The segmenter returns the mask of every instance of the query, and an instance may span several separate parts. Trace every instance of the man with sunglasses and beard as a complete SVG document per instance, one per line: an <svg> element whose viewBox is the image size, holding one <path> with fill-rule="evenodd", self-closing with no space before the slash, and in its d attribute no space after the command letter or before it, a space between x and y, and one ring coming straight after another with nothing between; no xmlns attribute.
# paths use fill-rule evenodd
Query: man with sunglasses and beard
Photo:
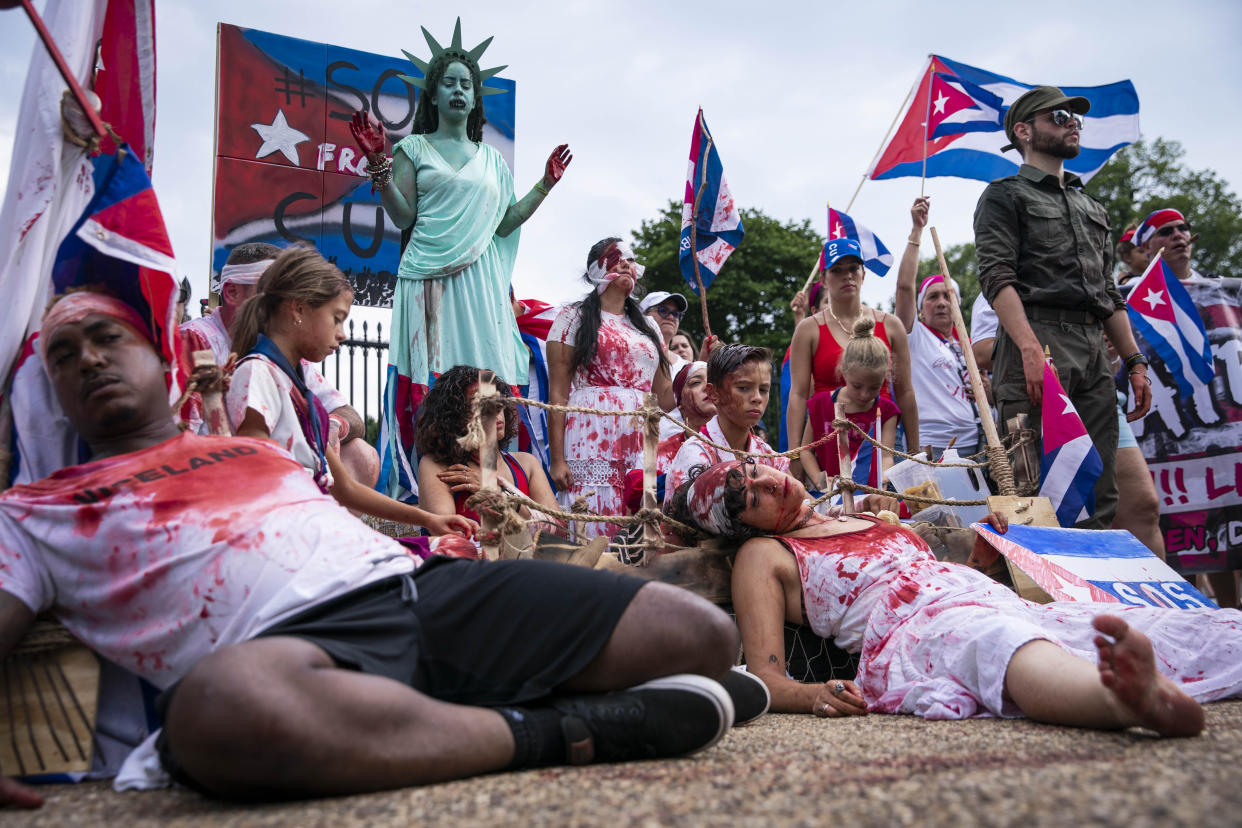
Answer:
<svg viewBox="0 0 1242 828"><path fill-rule="evenodd" d="M1132 240L1135 245L1143 247L1150 261L1160 251L1162 260L1183 284L1199 284L1211 279L1220 279L1219 275L1214 273L1201 273L1191 266L1193 243L1196 238L1189 223L1179 210L1166 206L1150 213L1135 230Z"/></svg>
<svg viewBox="0 0 1242 828"><path fill-rule="evenodd" d="M1023 160L1017 175L991 182L982 194L975 211L974 228L982 291L1001 321L993 353L994 394L1003 430L1014 415L1026 412L1029 425L1039 433L1045 345L1049 348L1060 379L1100 455L1104 467L1095 487L1095 513L1077 525L1081 528L1109 528L1117 507L1116 456L1118 437L1115 388L1105 336L1123 357L1135 398L1135 409L1126 415L1129 422L1144 416L1151 403L1146 362L1137 348L1121 295L1114 284L1109 220L1103 205L1082 191L1082 180L1062 168L1065 160L1078 156L1083 119L1091 104L1086 98L1067 96L1057 87L1041 86L1026 92L1009 107L1003 125L1010 142L1003 150L1017 149Z"/></svg>

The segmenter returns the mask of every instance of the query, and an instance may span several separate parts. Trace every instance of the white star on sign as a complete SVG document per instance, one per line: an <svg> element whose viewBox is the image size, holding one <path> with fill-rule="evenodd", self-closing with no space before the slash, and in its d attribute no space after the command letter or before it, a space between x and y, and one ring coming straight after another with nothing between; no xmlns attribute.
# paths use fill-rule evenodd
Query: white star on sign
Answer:
<svg viewBox="0 0 1242 828"><path fill-rule="evenodd" d="M1149 309L1154 310L1155 306L1165 304L1163 294L1160 290L1149 289L1147 295L1141 300L1148 303L1150 307Z"/></svg>
<svg viewBox="0 0 1242 828"><path fill-rule="evenodd" d="M1062 413L1063 415L1074 411L1074 408L1070 399L1066 394L1062 393L1060 395L1066 406Z"/></svg>
<svg viewBox="0 0 1242 828"><path fill-rule="evenodd" d="M278 111L271 125L267 125L260 123L250 125L264 141L255 156L257 160L279 151L293 164L300 166L297 144L309 140L309 136L289 126L282 109Z"/></svg>
<svg viewBox="0 0 1242 828"><path fill-rule="evenodd" d="M939 97L934 100L934 110L936 114L940 114L944 112L945 106L949 99L947 97L942 91Z"/></svg>

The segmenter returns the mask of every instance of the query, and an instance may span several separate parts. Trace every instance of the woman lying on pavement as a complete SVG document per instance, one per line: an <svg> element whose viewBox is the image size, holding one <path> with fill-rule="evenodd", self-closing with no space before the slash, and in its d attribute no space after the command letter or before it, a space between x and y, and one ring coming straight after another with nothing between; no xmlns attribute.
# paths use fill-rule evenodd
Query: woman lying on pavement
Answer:
<svg viewBox="0 0 1242 828"><path fill-rule="evenodd" d="M1235 610L1180 610L1079 602L1031 603L968 566L937 561L923 541L911 531L864 515L827 517L811 510L801 483L774 468L733 461L702 470L679 490L671 507L673 516L711 534L741 543L732 573L732 594L749 670L768 683L774 712L809 712L825 718L874 712L911 713L928 719L958 719L976 716L1026 717L1053 724L1106 729L1143 726L1169 736L1195 736L1205 725L1200 703L1242 695L1242 613ZM803 685L786 676L781 628L786 620L807 624L848 651L861 653L857 681ZM987 521L1001 533L1008 528L1003 515L991 514Z"/></svg>

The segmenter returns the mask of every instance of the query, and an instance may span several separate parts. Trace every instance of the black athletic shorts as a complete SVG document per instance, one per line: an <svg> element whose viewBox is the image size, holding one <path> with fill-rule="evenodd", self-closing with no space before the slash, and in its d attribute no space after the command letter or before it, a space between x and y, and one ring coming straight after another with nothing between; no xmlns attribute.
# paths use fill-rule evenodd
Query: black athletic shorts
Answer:
<svg viewBox="0 0 1242 828"><path fill-rule="evenodd" d="M391 678L435 698L448 702L485 706L520 704L543 697L584 669L602 649L626 608L646 580L632 576L543 561L484 561L433 556L411 574L385 579L320 604L268 629L255 637L291 636L311 642L329 654L339 667ZM162 763L177 781L196 787L178 766L162 733L158 746ZM177 685L162 693L157 703L161 717L167 711Z"/></svg>

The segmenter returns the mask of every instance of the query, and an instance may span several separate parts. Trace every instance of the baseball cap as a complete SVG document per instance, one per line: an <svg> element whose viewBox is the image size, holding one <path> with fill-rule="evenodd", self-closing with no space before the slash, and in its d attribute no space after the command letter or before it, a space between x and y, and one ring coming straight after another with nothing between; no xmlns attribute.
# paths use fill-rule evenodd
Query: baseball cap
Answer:
<svg viewBox="0 0 1242 828"><path fill-rule="evenodd" d="M852 256L858 258L860 262L864 261L860 245L855 240L848 238L828 239L823 248L823 269L826 270L832 267L836 262L845 257Z"/></svg>
<svg viewBox="0 0 1242 828"><path fill-rule="evenodd" d="M680 311L684 313L688 307L688 301L682 294L663 291L655 291L645 296L640 303L640 308L641 312L645 313L665 301L670 299L679 306Z"/></svg>
<svg viewBox="0 0 1242 828"><path fill-rule="evenodd" d="M1085 114L1090 110L1090 102L1086 97L1065 95L1059 88L1051 86L1039 86L1023 94L1007 110L1004 121L1004 131L1010 143L1002 148L1002 152L1017 148L1014 130L1017 123L1028 121L1037 113L1047 110L1061 108L1069 109L1072 113Z"/></svg>

